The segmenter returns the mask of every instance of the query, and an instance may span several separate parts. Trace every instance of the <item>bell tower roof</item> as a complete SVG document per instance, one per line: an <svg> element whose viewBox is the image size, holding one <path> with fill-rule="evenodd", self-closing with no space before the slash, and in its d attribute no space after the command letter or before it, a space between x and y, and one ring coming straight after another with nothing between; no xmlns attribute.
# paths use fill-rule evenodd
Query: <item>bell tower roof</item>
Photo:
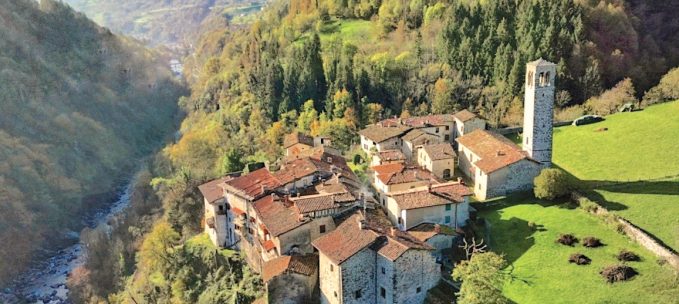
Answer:
<svg viewBox="0 0 679 304"><path fill-rule="evenodd" d="M538 60L531 62L528 63L527 66L534 66L538 67L545 66L553 66L557 65L553 63L545 60L542 58L538 59Z"/></svg>

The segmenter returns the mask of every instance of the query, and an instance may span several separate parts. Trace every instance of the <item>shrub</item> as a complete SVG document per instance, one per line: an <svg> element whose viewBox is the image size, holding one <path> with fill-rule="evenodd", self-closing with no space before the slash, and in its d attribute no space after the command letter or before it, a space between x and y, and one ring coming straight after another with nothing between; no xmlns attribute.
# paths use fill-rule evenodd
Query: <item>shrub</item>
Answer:
<svg viewBox="0 0 679 304"><path fill-rule="evenodd" d="M679 68L675 68L671 70L664 76L662 78L657 86L651 89L644 95L642 103L643 105L647 105L671 101L675 100L679 98Z"/></svg>
<svg viewBox="0 0 679 304"><path fill-rule="evenodd" d="M628 280L638 274L636 270L631 267L624 265L613 265L615 266L610 266L603 269L600 273L607 281L607 282L611 283Z"/></svg>
<svg viewBox="0 0 679 304"><path fill-rule="evenodd" d="M578 242L578 240L574 235L570 234L561 234L557 240L555 241L558 243L569 246L573 246L574 244Z"/></svg>
<svg viewBox="0 0 679 304"><path fill-rule="evenodd" d="M630 251L625 250L623 249L618 253L617 258L620 261L626 262L631 261L640 261L640 257L636 254Z"/></svg>
<svg viewBox="0 0 679 304"><path fill-rule="evenodd" d="M536 223L532 221L529 221L528 224L527 224L530 230L535 231L537 227Z"/></svg>
<svg viewBox="0 0 679 304"><path fill-rule="evenodd" d="M593 237L585 237L583 240L583 246L590 248L594 248L603 246L603 244L600 240L600 239Z"/></svg>
<svg viewBox="0 0 679 304"><path fill-rule="evenodd" d="M587 198L580 198L578 201L580 208L588 212L593 213L594 213L598 210L599 206L598 204L594 202Z"/></svg>
<svg viewBox="0 0 679 304"><path fill-rule="evenodd" d="M552 200L559 197L563 197L573 190L573 183L567 173L560 169L552 168L547 168L542 170L540 174L534 179L534 193L537 198Z"/></svg>
<svg viewBox="0 0 679 304"><path fill-rule="evenodd" d="M574 263L577 265L587 265L591 263L591 259L583 254L579 253L574 253L576 254L572 254L569 258L569 263Z"/></svg>

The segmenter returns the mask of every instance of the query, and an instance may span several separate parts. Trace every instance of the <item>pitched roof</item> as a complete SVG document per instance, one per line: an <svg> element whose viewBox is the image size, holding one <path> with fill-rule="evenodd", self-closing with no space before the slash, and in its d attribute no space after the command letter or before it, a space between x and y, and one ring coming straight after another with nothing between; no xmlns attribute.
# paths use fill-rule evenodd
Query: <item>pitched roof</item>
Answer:
<svg viewBox="0 0 679 304"><path fill-rule="evenodd" d="M313 241L312 245L334 262L340 264L344 262L363 249L369 248L375 251L379 254L393 261L397 259L408 250L413 249L431 250L432 247L418 240L413 236L394 228L386 221L375 220L368 211L365 216L359 212L355 212L341 223L331 232Z"/></svg>
<svg viewBox="0 0 679 304"><path fill-rule="evenodd" d="M199 186L198 187L201 193L206 200L211 203L219 199L224 197L224 189L220 186L225 182L234 178L230 176L226 176L221 178L210 181Z"/></svg>
<svg viewBox="0 0 679 304"><path fill-rule="evenodd" d="M294 229L306 223L291 205L284 201L284 199L272 194L263 197L252 204L257 214L259 219L273 237L275 237Z"/></svg>
<svg viewBox="0 0 679 304"><path fill-rule="evenodd" d="M224 183L226 189L240 195L245 197L247 199L255 199L278 187L282 186L279 180L274 177L268 170L267 168L262 168L245 175L229 180Z"/></svg>
<svg viewBox="0 0 679 304"><path fill-rule="evenodd" d="M285 163L280 169L272 174L283 184L287 184L299 179L313 174L321 169L308 157L297 159Z"/></svg>
<svg viewBox="0 0 679 304"><path fill-rule="evenodd" d="M282 147L287 148L294 145L299 143L313 147L314 145L314 138L300 132L294 132L290 134L289 134L284 137L284 142Z"/></svg>
<svg viewBox="0 0 679 304"><path fill-rule="evenodd" d="M454 121L453 119L453 115L447 114L436 114L438 115L433 115L410 117L405 119L401 118L392 118L386 119L380 122L382 125L387 126L403 125L416 128L420 127L433 126L438 126L445 125Z"/></svg>
<svg viewBox="0 0 679 304"><path fill-rule="evenodd" d="M409 229L408 228L408 233L409 233L419 240L425 242L431 238L437 235L455 235L453 228L449 227L449 226L430 223L422 223Z"/></svg>
<svg viewBox="0 0 679 304"><path fill-rule="evenodd" d="M352 194L348 192L340 193L320 194L303 196L290 199L298 209L298 212L303 214L311 212L331 209L335 208L338 204L354 202L356 199Z"/></svg>
<svg viewBox="0 0 679 304"><path fill-rule="evenodd" d="M417 167L406 167L402 166L400 171L394 170L388 171L384 174L380 174L376 169L377 174L377 178L381 180L384 184L389 185L408 183L416 182L421 181L433 181L438 182L438 180L430 171Z"/></svg>
<svg viewBox="0 0 679 304"><path fill-rule="evenodd" d="M486 130L476 130L457 139L458 143L472 152L480 158L472 164L477 167L482 171L486 173L490 173L520 161L525 159L536 162L528 156L526 152L522 150L514 143L502 135Z"/></svg>
<svg viewBox="0 0 679 304"><path fill-rule="evenodd" d="M368 126L359 132L359 134L377 143L385 141L391 138L399 136L411 129L411 128L406 126L400 125L388 126L384 126L377 124Z"/></svg>
<svg viewBox="0 0 679 304"><path fill-rule="evenodd" d="M382 161L394 161L405 160L406 158L402 151L398 150L383 150L385 151L380 151L378 154L379 159Z"/></svg>
<svg viewBox="0 0 679 304"><path fill-rule="evenodd" d="M455 116L458 119L463 122L465 122L475 118L478 117L476 114L465 109L459 112L455 113L454 117Z"/></svg>
<svg viewBox="0 0 679 304"><path fill-rule="evenodd" d="M438 206L454 203L460 203L464 201L464 197L473 195L473 193L467 186L457 183L444 183L446 184L433 185L409 190L401 192L397 192L389 194L395 201L399 208L406 210Z"/></svg>
<svg viewBox="0 0 679 304"><path fill-rule="evenodd" d="M262 278L265 283L275 277L284 273L289 272L300 274L307 276L311 276L315 274L318 268L318 256L313 254L301 256L297 255L293 256L289 256L285 255L269 261L265 262L262 267Z"/></svg>
<svg viewBox="0 0 679 304"><path fill-rule="evenodd" d="M542 58L539 59L528 63L527 65L532 66L555 66L557 65L553 63L545 60Z"/></svg>
<svg viewBox="0 0 679 304"><path fill-rule="evenodd" d="M422 147L425 153L427 153L432 160L438 160L454 158L457 155L454 150L451 144L447 143L442 143L440 144L435 144L425 145Z"/></svg>
<svg viewBox="0 0 679 304"><path fill-rule="evenodd" d="M408 132L402 137L403 140L410 142L414 145L419 145L432 143L436 143L440 141L440 139L438 136L416 129Z"/></svg>

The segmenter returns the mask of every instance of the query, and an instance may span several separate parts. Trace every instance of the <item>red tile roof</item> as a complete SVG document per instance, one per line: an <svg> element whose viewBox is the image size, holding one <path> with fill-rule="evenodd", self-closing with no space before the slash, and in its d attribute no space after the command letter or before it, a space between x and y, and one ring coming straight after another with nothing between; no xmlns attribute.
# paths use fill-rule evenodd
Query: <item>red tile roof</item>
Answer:
<svg viewBox="0 0 679 304"><path fill-rule="evenodd" d="M413 127L438 126L445 125L453 122L453 115L447 114L440 114L438 115L433 115L413 117L408 118L404 119L400 118L394 118L386 119L380 122L385 126L403 125Z"/></svg>
<svg viewBox="0 0 679 304"><path fill-rule="evenodd" d="M460 145L478 156L480 159L472 163L482 171L488 174L495 171L525 159L536 162L528 156L526 152L520 149L520 147L502 135L486 130L476 130L457 139Z"/></svg>
<svg viewBox="0 0 679 304"><path fill-rule="evenodd" d="M364 136L370 140L379 143L383 142L387 140L395 137L400 136L412 128L406 126L395 124L391 126L384 126L377 124L374 125L371 125L360 131L359 132L360 135Z"/></svg>
<svg viewBox="0 0 679 304"><path fill-rule="evenodd" d="M284 185L295 181L305 177L313 174L316 172L322 170L315 164L317 163L313 161L309 157L297 159L284 163L281 169L272 174Z"/></svg>
<svg viewBox="0 0 679 304"><path fill-rule="evenodd" d="M416 146L426 144L431 144L440 142L442 140L438 136L428 133L426 133L416 129L409 132L404 135L402 139L411 143Z"/></svg>
<svg viewBox="0 0 679 304"><path fill-rule="evenodd" d="M266 240L262 245L262 246L266 252L267 252L275 248L275 245L273 241L271 240Z"/></svg>
<svg viewBox="0 0 679 304"><path fill-rule="evenodd" d="M237 216L239 216L245 214L245 212L244 211L240 209L235 207L231 207L231 212L235 214Z"/></svg>
<svg viewBox="0 0 679 304"><path fill-rule="evenodd" d="M429 223L423 223L409 229L408 232L419 240L425 242L434 236L439 235L455 235L453 228L445 225L441 225ZM438 229L435 227L438 225Z"/></svg>
<svg viewBox="0 0 679 304"><path fill-rule="evenodd" d="M422 147L425 153L427 153L432 160L438 160L449 159L453 158L457 156L451 144L449 143L440 143L442 144L437 144L425 145Z"/></svg>
<svg viewBox="0 0 679 304"><path fill-rule="evenodd" d="M479 116L467 110L462 110L462 111L455 113L454 116L461 121L464 122L468 121Z"/></svg>
<svg viewBox="0 0 679 304"><path fill-rule="evenodd" d="M261 223L265 225L270 234L275 237L294 229L306 223L291 205L283 201L284 199L271 194L261 198L253 203L253 207L257 213L257 217Z"/></svg>
<svg viewBox="0 0 679 304"><path fill-rule="evenodd" d="M421 181L431 181L438 182L438 180L430 171L417 167L406 167L401 165L401 170L397 170L397 167L375 168L379 166L372 167L377 174L377 178L385 184L391 185L416 182ZM386 166L384 164L378 167Z"/></svg>
<svg viewBox="0 0 679 304"><path fill-rule="evenodd" d="M380 151L378 154L379 159L382 161L396 161L405 160L406 158L404 154L399 150L383 150L385 151Z"/></svg>
<svg viewBox="0 0 679 304"><path fill-rule="evenodd" d="M399 208L406 210L438 206L454 203L460 203L464 201L464 197L473 195L473 192L467 187L461 184L455 183L444 183L446 184L433 185L430 187L421 187L416 189L389 194L395 201Z"/></svg>
<svg viewBox="0 0 679 304"><path fill-rule="evenodd" d="M219 199L224 197L224 191L221 186L224 182L232 179L234 177L228 176L210 181L199 186L198 187L201 193L208 202L211 203Z"/></svg>
<svg viewBox="0 0 679 304"><path fill-rule="evenodd" d="M342 193L320 194L303 196L295 198L291 198L291 200L295 205L300 213L307 213L317 211L333 209L339 205L348 203L355 202L356 198L349 192Z"/></svg>
<svg viewBox="0 0 679 304"><path fill-rule="evenodd" d="M313 254L302 256L282 256L264 263L262 269L262 278L264 282L266 282L279 275L289 272L300 274L307 276L311 276L315 274L318 268L318 256Z"/></svg>
<svg viewBox="0 0 679 304"><path fill-rule="evenodd" d="M267 168L262 168L244 175L225 182L225 187L228 191L232 191L239 195L251 200L256 199L281 186L282 185L279 180L274 177L268 170Z"/></svg>
<svg viewBox="0 0 679 304"><path fill-rule="evenodd" d="M284 143L282 147L287 148L294 145L299 143L302 144L312 147L314 146L314 138L300 132L294 132L290 134L289 134L284 137Z"/></svg>
<svg viewBox="0 0 679 304"><path fill-rule="evenodd" d="M343 221L335 230L317 239L312 242L313 246L335 263L341 264L360 251L367 248L374 250L379 254L393 261L397 259L408 250L413 249L431 250L431 247L405 232L400 231L384 221L377 220L368 212L367 218L359 212L356 212Z"/></svg>

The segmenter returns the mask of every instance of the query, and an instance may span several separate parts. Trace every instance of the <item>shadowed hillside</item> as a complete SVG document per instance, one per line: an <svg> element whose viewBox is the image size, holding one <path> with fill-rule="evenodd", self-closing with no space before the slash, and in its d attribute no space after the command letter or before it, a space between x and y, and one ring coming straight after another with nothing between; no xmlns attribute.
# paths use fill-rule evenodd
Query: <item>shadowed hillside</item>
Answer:
<svg viewBox="0 0 679 304"><path fill-rule="evenodd" d="M109 194L122 178L132 176L137 160L152 151L172 129L177 116L176 99L184 91L173 78L164 59L133 41L119 38L57 1L0 0L0 134L0 244L0 283L13 276L28 262L32 253L48 239L53 240L67 229L79 229L79 215L90 207L111 198Z"/></svg>

